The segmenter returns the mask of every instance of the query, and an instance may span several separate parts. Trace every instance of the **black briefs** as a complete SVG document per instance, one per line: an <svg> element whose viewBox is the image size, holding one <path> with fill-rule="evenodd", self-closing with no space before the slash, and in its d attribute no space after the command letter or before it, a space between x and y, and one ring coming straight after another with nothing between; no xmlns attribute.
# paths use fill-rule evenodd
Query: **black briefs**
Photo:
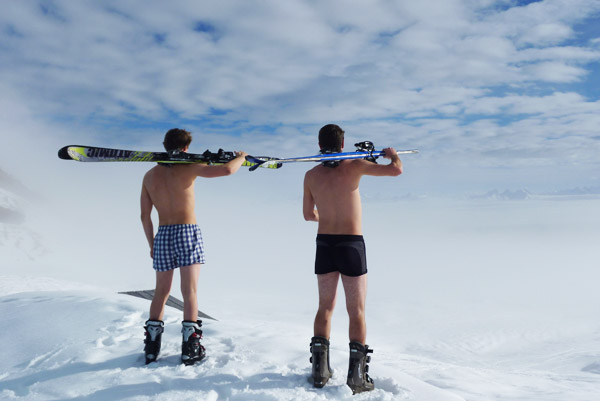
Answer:
<svg viewBox="0 0 600 401"><path fill-rule="evenodd" d="M318 234L316 240L315 274L323 274L338 271L343 275L356 277L367 273L366 250L364 240L362 235L344 235Z"/></svg>

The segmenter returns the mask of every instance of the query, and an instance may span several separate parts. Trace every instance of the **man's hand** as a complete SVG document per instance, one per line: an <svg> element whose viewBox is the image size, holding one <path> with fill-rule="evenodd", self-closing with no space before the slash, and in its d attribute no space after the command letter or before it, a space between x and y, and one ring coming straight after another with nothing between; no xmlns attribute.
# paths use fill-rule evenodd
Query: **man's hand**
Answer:
<svg viewBox="0 0 600 401"><path fill-rule="evenodd" d="M394 148L390 147L383 149L383 158L391 160L388 165L371 163L365 160L357 160L354 162L361 170L361 175L380 176L399 176L402 172L402 163L397 152Z"/></svg>
<svg viewBox="0 0 600 401"><path fill-rule="evenodd" d="M199 164L193 165L197 175L206 178L211 178L227 176L234 174L242 165L245 161L245 157L249 154L243 151L234 151L235 158L222 165L209 165Z"/></svg>
<svg viewBox="0 0 600 401"><path fill-rule="evenodd" d="M383 157L389 159L391 159L394 155L397 156L397 151L393 148L390 147L383 149L384 154L385 153Z"/></svg>

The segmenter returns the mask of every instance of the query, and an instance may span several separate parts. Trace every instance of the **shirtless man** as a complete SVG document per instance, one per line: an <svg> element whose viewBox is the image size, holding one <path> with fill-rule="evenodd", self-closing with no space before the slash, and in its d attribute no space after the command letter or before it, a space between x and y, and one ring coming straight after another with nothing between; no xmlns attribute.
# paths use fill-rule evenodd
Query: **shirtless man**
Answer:
<svg viewBox="0 0 600 401"><path fill-rule="evenodd" d="M314 336L311 341L312 363L312 376L315 387L323 387L332 374L329 364L329 341L332 315L335 306L338 282L341 277L344 289L349 320L350 359L347 383L354 393L373 390L375 385L366 372L366 364L371 359L367 354L373 351L365 345L366 339L365 306L367 283L367 273L366 256L361 223L362 211L359 190L359 181L363 175L380 176L399 176L402 172L402 162L393 148L386 148L384 157L392 160L386 165L380 165L363 159L355 160L344 160L334 165L318 165L306 173L304 183L303 212L305 220L318 222L317 245L315 267L318 283L319 305L314 324ZM344 144L344 132L338 125L330 124L321 128L319 132L319 145L322 152L341 152Z"/></svg>
<svg viewBox="0 0 600 401"><path fill-rule="evenodd" d="M182 323L182 362L187 365L191 365L205 357L205 348L199 343L202 336L201 321L197 319L197 286L201 264L205 262L203 245L200 228L196 225L194 186L197 177L211 178L231 175L237 171L243 163L247 154L243 152L235 152L236 157L228 163L221 165L189 164L159 164L147 172L144 177L141 195L141 219L146 238L150 247L150 255L153 259L153 267L156 271L156 284L155 293L150 308L150 315L145 327L146 332L145 345L146 364L155 361L160 351L162 334L164 325L163 321L164 307L170 292L174 270L179 267L181 278L181 288L184 304L184 319ZM171 129L166 133L163 145L168 152L178 151L187 152L192 139L190 132L179 129ZM155 236L151 214L153 207L157 210L159 221L158 231Z"/></svg>

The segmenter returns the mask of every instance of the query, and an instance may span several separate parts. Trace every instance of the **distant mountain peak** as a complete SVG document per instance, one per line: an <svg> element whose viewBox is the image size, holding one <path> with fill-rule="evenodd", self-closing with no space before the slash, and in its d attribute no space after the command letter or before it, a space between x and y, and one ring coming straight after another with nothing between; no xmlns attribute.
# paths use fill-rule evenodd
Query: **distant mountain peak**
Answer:
<svg viewBox="0 0 600 401"><path fill-rule="evenodd" d="M494 189L482 195L477 195L471 196L471 199L497 200L522 200L529 199L532 195L529 191L524 189L514 190L507 190L501 191Z"/></svg>
<svg viewBox="0 0 600 401"><path fill-rule="evenodd" d="M580 199L595 198L600 196L600 186L587 186L585 187L579 187L551 192L545 192L535 193L526 189L508 190L509 189L503 190L494 189L482 194L469 196L469 199L476 200L497 200L508 201L525 200L534 198L539 199L567 199L565 198Z"/></svg>

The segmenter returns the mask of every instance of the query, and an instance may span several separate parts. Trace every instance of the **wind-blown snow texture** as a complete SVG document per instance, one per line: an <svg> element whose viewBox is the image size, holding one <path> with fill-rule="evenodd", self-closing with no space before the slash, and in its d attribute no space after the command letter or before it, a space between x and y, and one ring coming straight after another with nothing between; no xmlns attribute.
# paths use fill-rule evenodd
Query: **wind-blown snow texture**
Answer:
<svg viewBox="0 0 600 401"><path fill-rule="evenodd" d="M83 284L47 277L62 270L65 275L89 268L90 277L134 269L119 258L103 272L92 261L65 257L62 267L13 269L16 265L4 258L0 265L0 303L2 356L0 360L0 400L346 400L593 401L600 392L599 254L597 248L600 231L597 200L571 201L530 201L456 204L452 207L402 202L401 213L388 214L394 205L373 203L365 206L365 227L370 269L367 311L369 345L375 349L370 370L377 386L374 392L352 396L344 381L348 358L347 320L341 294L333 321L331 362L336 374L324 389L313 389L307 381L310 371L308 350L317 298L311 264L315 226L307 225L294 237L274 236L268 240L224 228L222 234L210 218L205 220L211 243L211 263L201 272L200 308L220 321L205 321L204 330L208 358L198 366L186 367L180 364L180 312L168 307L162 353L157 364L143 365L143 323L147 319L148 301L117 294L118 289L90 279ZM284 207L263 218L280 220L291 212ZM138 275L153 275L145 258ZM233 253L230 244L238 244L245 252ZM126 274L121 275L122 285L132 285Z"/></svg>

